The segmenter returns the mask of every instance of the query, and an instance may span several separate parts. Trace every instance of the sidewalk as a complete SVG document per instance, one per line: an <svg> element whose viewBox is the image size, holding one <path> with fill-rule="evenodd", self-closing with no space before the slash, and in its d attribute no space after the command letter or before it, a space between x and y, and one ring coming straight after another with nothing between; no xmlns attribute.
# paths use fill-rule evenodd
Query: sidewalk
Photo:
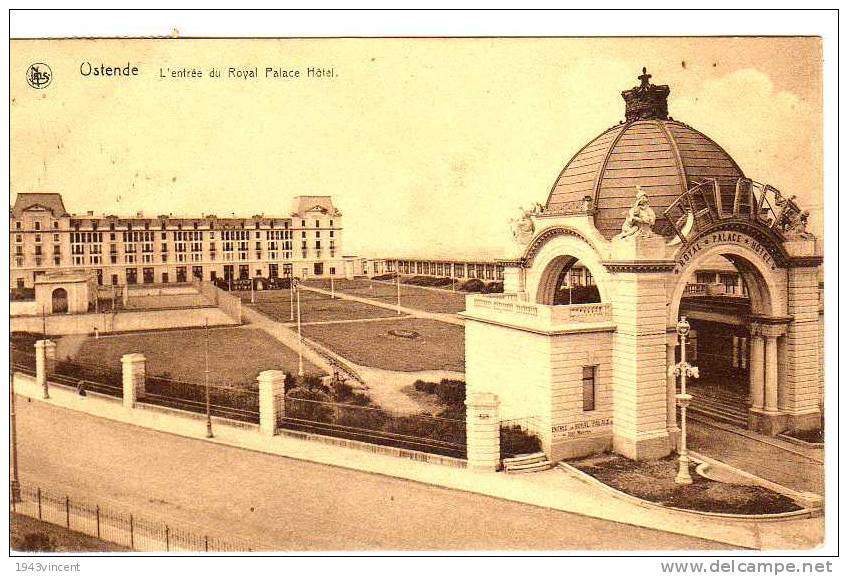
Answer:
<svg viewBox="0 0 848 576"><path fill-rule="evenodd" d="M645 507L619 499L603 491L568 476L558 468L540 473L517 476L491 472L476 472L388 456L281 436L264 437L255 429L216 424L215 438L206 441L260 452L399 478L607 520L701 538L752 549L810 549L823 542L824 524L822 517L770 522L725 519ZM149 411L142 409L128 410L117 400L92 394L81 398L72 390L52 385L49 400L41 400L41 391L29 375L15 374L15 384L18 395L100 417L200 440L206 440L204 420L172 412Z"/></svg>
<svg viewBox="0 0 848 576"><path fill-rule="evenodd" d="M821 449L805 449L774 438L767 437L757 438L761 435L745 430L735 431L730 427L693 419L688 424L687 441L690 449L735 467L795 490L824 494L824 471L820 458L816 458L815 450L821 453Z"/></svg>

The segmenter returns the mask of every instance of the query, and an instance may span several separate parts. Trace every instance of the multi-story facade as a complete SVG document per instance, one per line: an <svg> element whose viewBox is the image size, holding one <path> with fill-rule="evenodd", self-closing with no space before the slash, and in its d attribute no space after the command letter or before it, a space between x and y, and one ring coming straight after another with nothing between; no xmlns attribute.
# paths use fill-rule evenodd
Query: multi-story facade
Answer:
<svg viewBox="0 0 848 576"><path fill-rule="evenodd" d="M194 278L206 280L245 280L255 278L326 277L344 274L341 246L342 214L334 206L330 196L296 196L290 215L218 218L215 214L196 217L176 217L171 215L126 217L113 215L69 214L59 193L19 193L10 212L10 288L31 288L38 276L48 272L85 270L94 273L100 285L122 285L189 282Z"/></svg>

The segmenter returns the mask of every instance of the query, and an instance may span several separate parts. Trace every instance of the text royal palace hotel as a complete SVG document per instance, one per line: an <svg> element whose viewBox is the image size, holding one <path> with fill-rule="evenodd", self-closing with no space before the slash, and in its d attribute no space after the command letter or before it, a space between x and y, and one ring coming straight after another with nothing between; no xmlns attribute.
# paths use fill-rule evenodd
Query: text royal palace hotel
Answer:
<svg viewBox="0 0 848 576"><path fill-rule="evenodd" d="M90 271L101 285L122 285L187 282L195 278L214 281L237 282L255 278L324 277L344 274L344 264L341 254L341 213L334 207L330 196L296 196L289 215L260 215L220 218L214 215L176 217L172 215L146 216L95 215L91 211L83 215L69 214L59 193L18 193L10 212L10 288L32 288L37 277L50 272L69 271Z"/></svg>

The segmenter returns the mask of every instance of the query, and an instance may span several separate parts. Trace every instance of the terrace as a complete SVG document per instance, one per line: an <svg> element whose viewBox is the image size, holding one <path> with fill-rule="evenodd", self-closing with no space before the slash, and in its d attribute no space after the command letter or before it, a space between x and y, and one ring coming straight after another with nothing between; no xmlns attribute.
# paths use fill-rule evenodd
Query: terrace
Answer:
<svg viewBox="0 0 848 576"><path fill-rule="evenodd" d="M548 332L552 331L563 332L579 331L596 328L600 325L610 325L612 321L612 306L608 303L597 303L562 305L546 305L520 300L516 293L503 293L505 294L470 295L466 297L466 310L459 315L478 320Z"/></svg>

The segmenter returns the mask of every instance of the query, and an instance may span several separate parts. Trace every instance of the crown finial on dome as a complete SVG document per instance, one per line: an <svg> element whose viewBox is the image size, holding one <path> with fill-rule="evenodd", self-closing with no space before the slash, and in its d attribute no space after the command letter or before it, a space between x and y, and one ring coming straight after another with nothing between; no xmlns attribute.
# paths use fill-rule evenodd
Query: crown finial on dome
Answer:
<svg viewBox="0 0 848 576"><path fill-rule="evenodd" d="M669 85L654 85L650 83L651 74L647 73L646 67L642 67L642 75L636 77L641 81L640 85L622 92L622 96L626 104L625 117L627 122L632 122L638 120L658 119L663 120L668 119L667 99L670 92Z"/></svg>

